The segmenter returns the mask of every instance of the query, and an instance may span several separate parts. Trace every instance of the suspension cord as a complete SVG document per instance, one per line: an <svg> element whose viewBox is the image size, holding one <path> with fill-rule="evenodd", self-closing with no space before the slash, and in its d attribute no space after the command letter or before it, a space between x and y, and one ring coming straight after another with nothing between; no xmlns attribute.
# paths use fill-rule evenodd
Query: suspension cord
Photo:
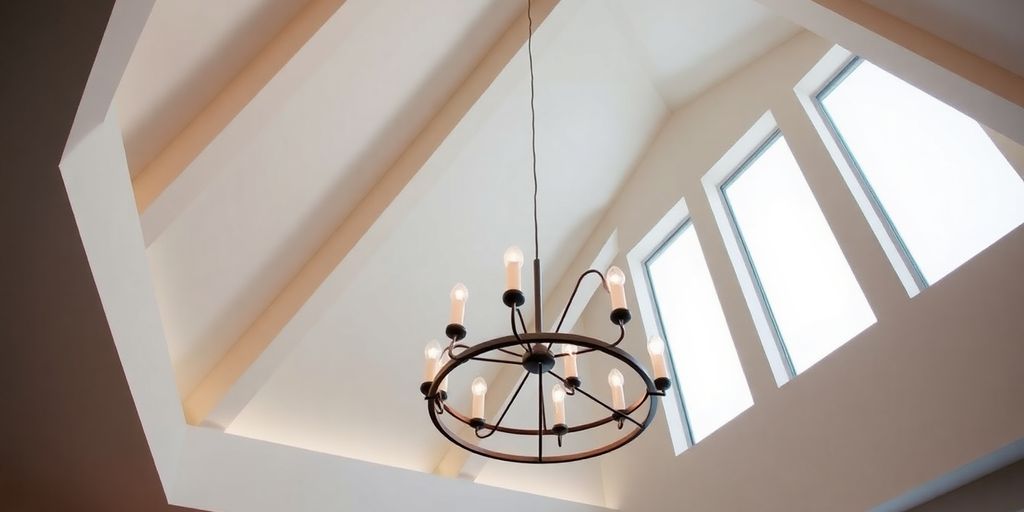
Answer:
<svg viewBox="0 0 1024 512"><path fill-rule="evenodd" d="M535 255L535 259L539 259L539 243L538 202L538 186L537 171L535 106L534 67L533 63L532 44L533 23L532 16L532 0L528 0L528 50L530 77L530 95L532 167L534 190L533 199L534 233Z"/></svg>

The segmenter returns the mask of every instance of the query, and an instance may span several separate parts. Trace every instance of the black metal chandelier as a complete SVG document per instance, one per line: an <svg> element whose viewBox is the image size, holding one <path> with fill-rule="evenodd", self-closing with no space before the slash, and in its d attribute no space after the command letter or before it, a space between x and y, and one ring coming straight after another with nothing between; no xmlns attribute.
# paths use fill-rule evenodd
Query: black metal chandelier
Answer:
<svg viewBox="0 0 1024 512"><path fill-rule="evenodd" d="M618 347L625 336L625 325L631 318L625 295L625 273L615 266L608 269L607 276L592 268L580 275L554 332L546 332L542 329L539 245L537 214L537 189L533 59L532 52L532 7L528 0L531 128L533 154L534 258L533 262L534 332L528 332L521 308L527 301L520 282L524 255L518 247L510 247L505 253L506 289L501 300L510 310L511 334L470 346L459 342L467 336L464 319L468 290L460 282L451 291L451 314L445 333L449 341L445 348L433 340L425 349L424 379L420 389L426 400L428 413L433 424L447 439L466 450L489 458L512 462L542 464L577 461L605 454L626 445L645 431L655 417L659 400L670 387L663 341L655 336L647 344L654 372L654 378L627 352ZM448 400L448 376L470 361L521 366L525 372L497 420L491 423L486 420L485 406L487 383L478 376L471 384L472 406L470 415L456 410ZM611 300L610 321L619 328L618 338L611 342L574 334L560 332L567 313L584 279L591 275L599 277ZM607 377L612 399L610 405L584 388L578 372L579 358L588 354L609 356L635 373L644 382L644 389L633 402L627 402L623 374L614 367ZM622 432L610 443L567 454L544 455L545 438L555 440L560 448L565 436L607 425ZM537 427L517 428L503 426L502 421L532 375L537 379ZM537 438L536 454L510 453L483 448L478 441L497 434ZM566 401L567 396L582 396L601 406L607 413L598 419L584 423L570 424L566 419ZM468 427L477 440L466 439L440 419L446 414ZM550 392L554 416L549 426L545 409L545 376L549 376L554 384ZM559 372L555 372L558 360L563 361Z"/></svg>

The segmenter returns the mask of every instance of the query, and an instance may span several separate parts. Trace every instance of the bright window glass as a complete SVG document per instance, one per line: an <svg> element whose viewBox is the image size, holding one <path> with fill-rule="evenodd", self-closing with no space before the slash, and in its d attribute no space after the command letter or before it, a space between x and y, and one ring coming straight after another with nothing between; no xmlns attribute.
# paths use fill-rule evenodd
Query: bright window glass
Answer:
<svg viewBox="0 0 1024 512"><path fill-rule="evenodd" d="M646 263L663 332L675 370L677 384L676 388L680 392L691 438L694 443L704 438L752 405L753 401L694 229L687 223Z"/></svg>
<svg viewBox="0 0 1024 512"><path fill-rule="evenodd" d="M926 284L939 280L1010 231L1024 222L1024 183L979 124L967 116L868 62L857 61L821 94L820 101L863 177L867 188L896 234L897 243L908 253L912 268Z"/></svg>
<svg viewBox="0 0 1024 512"><path fill-rule="evenodd" d="M794 374L804 371L875 322L875 318L784 138L777 134L724 185L722 189L758 285L770 320L773 324L784 355Z"/></svg>

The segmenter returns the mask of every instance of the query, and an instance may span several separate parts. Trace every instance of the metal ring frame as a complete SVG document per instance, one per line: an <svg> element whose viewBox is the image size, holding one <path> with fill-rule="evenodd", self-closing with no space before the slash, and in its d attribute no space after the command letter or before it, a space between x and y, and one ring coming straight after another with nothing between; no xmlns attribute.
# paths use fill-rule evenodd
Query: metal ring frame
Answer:
<svg viewBox="0 0 1024 512"><path fill-rule="evenodd" d="M609 343L592 338L569 333L519 333L494 339L471 347L456 343L454 339L446 350L451 360L439 370L426 394L428 412L435 427L450 441L473 453L490 458L509 462L542 464L578 461L602 455L624 446L638 437L652 422L657 412L659 398L665 395L632 356L616 346L624 338L624 327L616 343ZM511 347L527 347L531 344L546 344L549 349L554 343L573 345L582 348L577 354L599 351L623 362L642 379L646 387L644 395L624 410L617 411L578 386L568 386L565 379L551 371L538 373L538 429L513 428L501 426L501 422L531 374L527 373L520 382L514 394L495 424L480 423L450 407L438 392L441 382L458 367L470 361L495 362L522 365L521 361L501 360L483 356L492 352L510 353L517 356L523 355L507 349ZM566 385L570 394L580 393L612 412L608 416L588 423L570 426L563 430L548 428L544 417L543 382L545 373ZM557 437L560 446L563 434L589 430L614 422L618 423L620 430L626 421L634 424L634 428L612 443L586 451L545 457L543 453L544 437ZM538 444L536 456L511 454L487 449L467 441L450 429L439 417L445 413L473 428L477 438L484 439L498 432L511 435L537 436ZM630 416L641 408L648 401L647 413L641 422ZM462 350L457 354L453 351L457 348Z"/></svg>

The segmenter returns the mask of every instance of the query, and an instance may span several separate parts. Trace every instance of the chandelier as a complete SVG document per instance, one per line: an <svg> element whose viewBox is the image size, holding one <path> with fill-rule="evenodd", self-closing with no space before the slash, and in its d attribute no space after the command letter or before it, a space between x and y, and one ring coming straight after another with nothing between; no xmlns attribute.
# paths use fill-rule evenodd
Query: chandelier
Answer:
<svg viewBox="0 0 1024 512"><path fill-rule="evenodd" d="M523 252L517 247L510 247L504 254L506 286L502 301L509 309L511 334L472 345L460 343L467 335L464 320L468 291L462 283L456 284L450 293L451 305L449 323L444 331L449 342L444 348L435 340L426 346L424 377L420 390L427 402L428 413L433 424L447 439L466 450L489 458L511 462L541 464L558 463L582 460L608 453L631 442L646 430L657 413L658 401L670 387L663 341L655 335L647 345L654 373L653 379L630 354L618 347L625 336L625 325L632 319L626 303L624 272L616 266L609 268L606 275L595 269L586 270L579 277L553 333L542 330L542 319L537 201L536 147L532 42L532 7L528 1L528 49L530 76L531 138L533 172L534 258L533 262L534 332L528 332L521 308L527 303L522 287ZM477 376L470 385L471 411L467 414L454 408L448 399L448 376L471 360L491 364L520 366L525 372L496 420L489 423L485 410L488 389L486 380ZM610 321L620 329L617 339L612 343L581 335L560 332L567 313L584 279L590 276L598 277L611 299ZM545 440L552 440L562 447L564 437L601 427L618 430L612 442L569 453L544 454ZM609 403L598 396L605 394L584 386L578 371L589 355L612 357L617 366L608 373ZM536 427L511 427L501 424L531 377L536 377ZM536 453L515 453L484 448L480 441L496 434L533 437L537 442ZM590 422L569 423L567 397L583 397L599 405L604 415ZM636 374L645 385L633 402L627 401L624 376L619 366ZM554 417L549 421L546 412L545 378L551 381L550 398ZM440 419L446 414L464 426L455 431Z"/></svg>

